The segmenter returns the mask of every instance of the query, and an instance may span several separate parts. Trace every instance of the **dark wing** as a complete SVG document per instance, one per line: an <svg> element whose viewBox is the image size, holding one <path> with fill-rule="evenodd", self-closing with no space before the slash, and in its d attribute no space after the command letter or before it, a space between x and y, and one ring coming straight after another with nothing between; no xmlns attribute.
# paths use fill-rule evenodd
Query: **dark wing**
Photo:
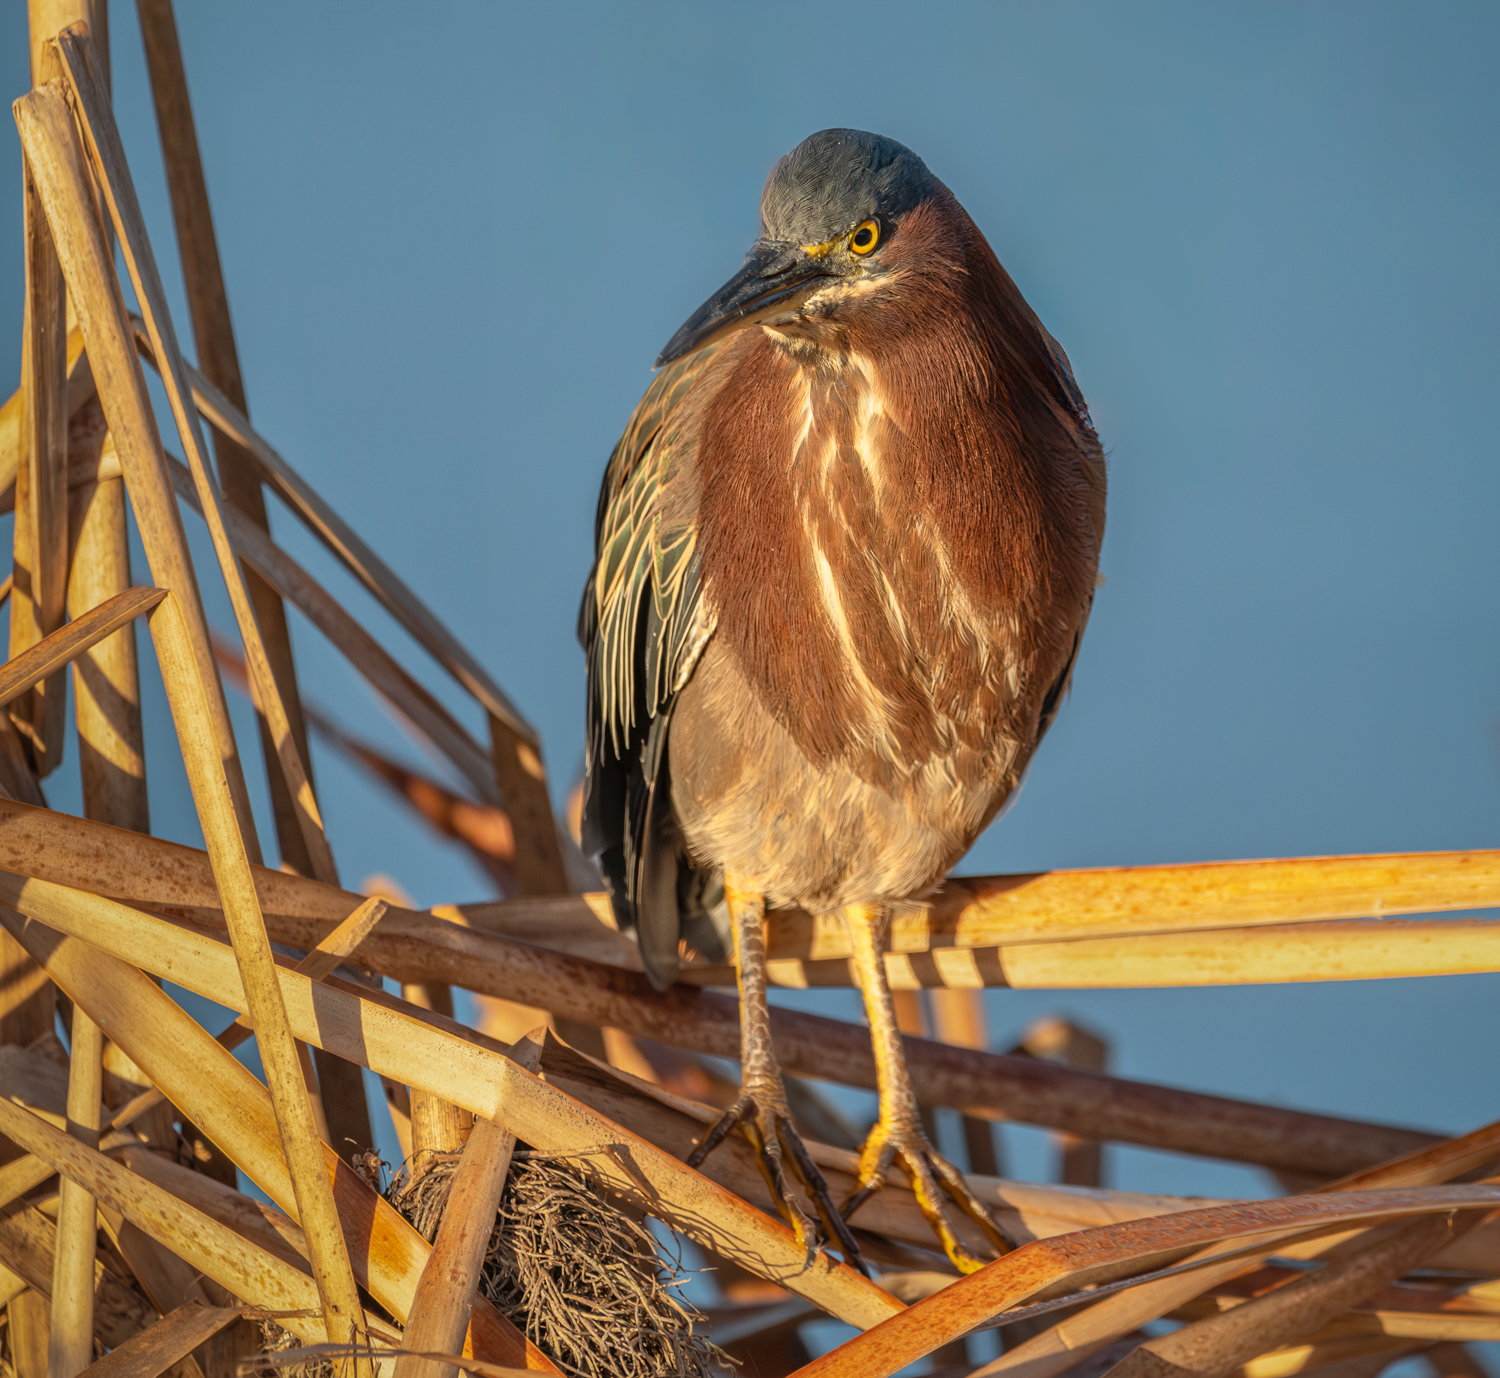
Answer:
<svg viewBox="0 0 1500 1378"><path fill-rule="evenodd" d="M1052 362L1056 379L1061 388L1068 407L1076 419L1091 433L1095 431L1087 405L1075 378L1068 356L1060 344L1045 328L1040 327Z"/></svg>
<svg viewBox="0 0 1500 1378"><path fill-rule="evenodd" d="M596 518L595 561L581 602L578 635L587 657L587 769L582 848L599 859L620 930L636 933L646 971L659 989L672 981L677 970L682 867L672 825L667 738L674 699L687 680L714 626L702 599L697 554L696 430L685 421L683 403L717 349L715 345L683 358L659 374L639 404L606 469Z"/></svg>
<svg viewBox="0 0 1500 1378"><path fill-rule="evenodd" d="M1038 323L1050 355L1055 381L1060 387L1069 410L1085 432L1088 445L1097 457L1098 473L1102 479L1103 457L1087 405L1075 378L1068 356L1058 341ZM1046 694L1041 707L1036 742L1040 743L1054 720L1069 685L1082 637L1092 606L1092 594L1073 639L1067 661ZM1099 514L1101 521L1103 515L1101 490Z"/></svg>

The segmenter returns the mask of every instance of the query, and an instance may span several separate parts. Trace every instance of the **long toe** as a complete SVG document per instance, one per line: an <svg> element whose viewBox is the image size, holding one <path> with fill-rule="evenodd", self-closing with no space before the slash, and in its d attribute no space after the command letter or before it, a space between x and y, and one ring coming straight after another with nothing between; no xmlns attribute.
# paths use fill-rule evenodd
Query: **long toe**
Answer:
<svg viewBox="0 0 1500 1378"><path fill-rule="evenodd" d="M961 1173L933 1149L920 1129L905 1132L878 1123L862 1151L859 1187L841 1212L845 1221L885 1183L884 1170L895 1161L908 1176L917 1203L951 1262L964 1274L976 1272L989 1261L976 1256L958 1237L950 1206L972 1219L990 1240L998 1257L1013 1247L986 1206L972 1191Z"/></svg>
<svg viewBox="0 0 1500 1378"><path fill-rule="evenodd" d="M757 1165L765 1181L773 1205L805 1250L810 1265L819 1243L819 1231L787 1183L787 1165L810 1197L830 1239L836 1239L848 1262L868 1275L853 1235L834 1206L827 1184L803 1143L784 1101L773 1094L744 1092L735 1104L721 1114L685 1163L697 1169L737 1126L754 1149Z"/></svg>

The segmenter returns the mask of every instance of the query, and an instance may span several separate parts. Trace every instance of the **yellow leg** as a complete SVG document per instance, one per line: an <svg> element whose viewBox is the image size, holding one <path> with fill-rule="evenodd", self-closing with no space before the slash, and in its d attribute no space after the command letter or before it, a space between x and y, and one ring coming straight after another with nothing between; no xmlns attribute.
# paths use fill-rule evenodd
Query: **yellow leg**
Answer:
<svg viewBox="0 0 1500 1378"><path fill-rule="evenodd" d="M939 1191L939 1185L956 1206L979 1225L1001 1253L1011 1247L986 1206L972 1192L960 1172L935 1152L924 1133L906 1062L882 955L890 917L885 905L849 906L843 912L850 939L855 974L862 992L871 1033L880 1101L880 1116L861 1153L858 1188L842 1209L846 1220L884 1184L885 1169L898 1161L910 1178L916 1200L951 1261L964 1273L975 1272L985 1264L959 1241Z"/></svg>
<svg viewBox="0 0 1500 1378"><path fill-rule="evenodd" d="M852 1234L833 1202L825 1181L803 1144L791 1116L771 1036L767 995L764 896L725 877L725 890L733 930L741 1008L742 1080L741 1097L718 1119L686 1162L696 1169L736 1126L740 1128L755 1150L756 1160L775 1206L812 1259L817 1243L817 1230L787 1186L783 1154L815 1204L829 1234L836 1240L851 1264L865 1270Z"/></svg>

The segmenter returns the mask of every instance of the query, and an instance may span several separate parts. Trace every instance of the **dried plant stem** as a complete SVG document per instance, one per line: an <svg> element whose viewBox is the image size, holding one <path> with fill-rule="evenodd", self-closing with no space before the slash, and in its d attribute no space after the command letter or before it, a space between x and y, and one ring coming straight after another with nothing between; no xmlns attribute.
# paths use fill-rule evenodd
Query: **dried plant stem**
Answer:
<svg viewBox="0 0 1500 1378"><path fill-rule="evenodd" d="M140 971L86 941L60 939L56 932L0 909L0 921L22 939L64 991L109 1030L122 1049L187 1117L206 1128L234 1162L291 1216L299 1217L299 1205L281 1148L276 1119L267 1089ZM430 1246L329 1147L320 1144L322 1170L343 1216L359 1225L352 1235L360 1247L355 1257L360 1279L378 1302L399 1319L405 1317ZM474 1348L498 1360L547 1367L503 1317L488 1307L474 1316ZM101 939L100 923L134 913L120 906L99 910L93 897L79 896L71 907L92 939ZM305 1218L296 1248L310 1255ZM61 907L69 905L65 895L54 894ZM236 998L245 1003L236 976Z"/></svg>
<svg viewBox="0 0 1500 1378"><path fill-rule="evenodd" d="M164 292L112 114L92 70L88 37L68 29L58 38L58 52L95 173L111 217L158 362L167 396L186 455L244 647L258 709L264 716L276 746L277 759L293 802L315 877L334 885L338 876L303 760L293 736L281 694L270 666L239 567L225 531L218 496L209 472L207 447L191 395Z"/></svg>
<svg viewBox="0 0 1500 1378"><path fill-rule="evenodd" d="M217 429L244 447L261 467L263 476L313 534L318 537L392 617L491 714L506 722L521 738L539 750L537 734L484 669L413 592L253 428L242 410L207 378L189 368L194 400L201 412Z"/></svg>
<svg viewBox="0 0 1500 1378"><path fill-rule="evenodd" d="M1440 1136L1183 1091L908 1038L905 1053L924 1100L988 1119L1015 1119L1089 1136L1333 1176L1433 1145ZM738 1010L731 999L678 986L658 995L641 976L393 907L361 953L371 967L402 982L445 982L714 1056L735 1057L739 1047ZM112 890L133 902L218 923L213 873L203 852L0 799L0 868L85 889L98 885L101 862L107 858ZM783 1009L772 1010L773 1033L783 1068L796 1074L873 1088L874 1070L867 1033L855 1025ZM310 949L363 898L265 868L254 872L275 940Z"/></svg>
<svg viewBox="0 0 1500 1378"><path fill-rule="evenodd" d="M187 637L204 684L218 770L227 784L246 851L255 862L260 856L243 776L211 650L197 585L140 368L134 354L131 331L105 239L93 209L91 183L66 102L54 88L39 88L15 103L15 116L87 344L91 368L107 413L154 583L182 596Z"/></svg>
<svg viewBox="0 0 1500 1378"><path fill-rule="evenodd" d="M13 1298L8 1307L12 1358L17 1378L46 1378L50 1327L50 1303L44 1293L28 1290Z"/></svg>
<svg viewBox="0 0 1500 1378"><path fill-rule="evenodd" d="M1189 1211L1162 1218L1102 1227L1027 1244L798 1370L794 1378L886 1378L941 1345L1022 1305L1029 1298L1066 1282L1070 1288L1118 1272L1124 1263L1145 1268L1162 1258L1179 1258L1196 1244L1228 1249L1235 1243L1327 1233L1337 1228L1488 1206L1490 1199L1500 1201L1500 1187L1478 1185L1465 1187L1434 1187L1306 1196ZM1000 1371L992 1363L977 1373Z"/></svg>
<svg viewBox="0 0 1500 1378"><path fill-rule="evenodd" d="M530 1147L576 1157L577 1168L604 1190L656 1215L694 1239L797 1292L854 1325L870 1325L897 1310L900 1304L851 1269L822 1254L810 1265L789 1231L648 1142L631 1135L513 1064L481 1036L384 995L334 981L320 985L284 968L279 975L294 1034L409 1085L417 1084L479 1116L503 1118ZM0 901L62 932L73 932L126 961L152 971L170 965L173 980L232 1008L244 1008L245 995L234 975L233 955L222 942L100 897L0 874Z"/></svg>
<svg viewBox="0 0 1500 1378"><path fill-rule="evenodd" d="M167 598L152 611L150 624L192 789L220 891L245 997L256 1035L297 1203L298 1217L308 1238L310 1259L330 1340L338 1344L357 1339L360 1311L356 1288L294 1042L290 1033L258 897L228 794L221 785L209 730L206 691L187 631L187 623L176 597Z"/></svg>
<svg viewBox="0 0 1500 1378"><path fill-rule="evenodd" d="M387 907L385 901L373 897L357 909L298 964L295 969L319 981L355 952L383 915ZM153 1088L133 1098L118 1110L111 1119L111 1129L124 1128L167 1099L159 1089ZM243 1016L216 1036L215 1042L226 1051L231 1051L252 1036L253 1031L247 1017Z"/></svg>
<svg viewBox="0 0 1500 1378"><path fill-rule="evenodd" d="M285 1324L311 1341L327 1338L325 1326L318 1321L318 1292L311 1279L240 1237L212 1219L21 1108L0 1101L0 1130L49 1163L63 1176L86 1187L97 1198L180 1255L189 1264L253 1304L288 1312L312 1312L314 1316L290 1317ZM388 1333L385 1325L361 1313L362 1327L376 1334Z"/></svg>
<svg viewBox="0 0 1500 1378"><path fill-rule="evenodd" d="M128 588L77 618L0 666L0 704L9 703L40 680L66 667L87 651L157 605L166 595L166 590L142 587Z"/></svg>
<svg viewBox="0 0 1500 1378"><path fill-rule="evenodd" d="M238 1307L215 1308L196 1302L189 1302L163 1316L161 1320L131 1338L93 1365L89 1378L157 1378L240 1317L245 1309Z"/></svg>
<svg viewBox="0 0 1500 1378"><path fill-rule="evenodd" d="M410 1086L411 1173L414 1178L423 1175L437 1157L460 1153L473 1122L473 1117L453 1104L419 1086ZM454 1012L451 988L445 984L423 985L403 985L403 999L417 1007L433 1011L451 1019Z"/></svg>
<svg viewBox="0 0 1500 1378"><path fill-rule="evenodd" d="M224 523L237 552L318 628L387 701L467 779L483 799L498 800L492 767L475 740L440 703L393 659L320 585L234 507L223 509ZM170 460L180 496L197 510L199 498L185 468Z"/></svg>
<svg viewBox="0 0 1500 1378"><path fill-rule="evenodd" d="M1310 921L1297 924L1011 944L991 948L937 947L921 952L886 951L886 972L894 990L965 989L999 986L1021 989L1120 989L1378 979L1487 972L1500 969L1500 922L1489 920ZM782 956L767 963L772 982L795 988L849 985L848 960ZM697 985L724 985L733 979L733 968L723 964L685 967L680 978ZM571 917L582 930L579 940L562 930L555 945L568 950L575 941L597 942L576 910Z"/></svg>
<svg viewBox="0 0 1500 1378"><path fill-rule="evenodd" d="M508 720L491 713L489 717L495 776L516 836L514 865L521 892L527 895L561 895L570 891L538 741L532 736L520 733Z"/></svg>
<svg viewBox="0 0 1500 1378"><path fill-rule="evenodd" d="M939 1041L957 1046L981 1050L988 1050L989 1040L982 994L972 989L943 988L932 990L931 1005L936 1035ZM994 1126L989 1121L965 1115L961 1122L971 1173L992 1176L1000 1175L999 1157L996 1146Z"/></svg>
<svg viewBox="0 0 1500 1378"><path fill-rule="evenodd" d="M0 1217L0 1259L38 1295L50 1299L56 1255L56 1229L53 1222L36 1209L20 1205ZM147 1323L148 1307L133 1290L126 1287L101 1261L96 1261L93 1333L111 1347L123 1342ZM7 1102L7 1108L78 1146L66 1134ZM44 1326L43 1349L47 1347Z"/></svg>
<svg viewBox="0 0 1500 1378"><path fill-rule="evenodd" d="M26 457L17 472L14 580L11 603L10 655L16 657L59 628L64 620L68 554L67 494L66 297L63 274L34 176L28 163L23 180L23 208L26 292L23 379ZM40 776L57 766L63 749L65 684L56 675L12 708L11 718L29 739ZM33 40L51 15L33 13ZM44 79L39 69L33 80Z"/></svg>
<svg viewBox="0 0 1500 1378"><path fill-rule="evenodd" d="M61 1187L53 1281L48 1378L73 1378L92 1362L96 1212L94 1195L75 1181L65 1178ZM72 1024L72 1041L68 1095L68 1131L78 1142L93 1150L99 1143L103 1041L101 1029L85 1012L75 1006Z"/></svg>
<svg viewBox="0 0 1500 1378"><path fill-rule="evenodd" d="M74 696L85 817L142 833L150 832L136 644L133 628L124 625L73 661ZM73 552L68 587L69 614L75 621L131 587L124 484L119 477L75 487L70 495Z"/></svg>
<svg viewBox="0 0 1500 1378"><path fill-rule="evenodd" d="M185 73L171 0L142 0L137 6L199 365L243 413L248 410ZM300 760L312 770L285 608L276 592L254 571L243 568L244 582ZM280 767L275 738L267 719L259 717L281 858L301 874L314 874L296 806ZM266 533L270 533L258 468L240 445L216 431L212 441L225 500ZM335 1135L347 1135L368 1143L368 1112L361 1096L354 1124L341 1124L342 1108L330 1103Z"/></svg>
<svg viewBox="0 0 1500 1378"><path fill-rule="evenodd" d="M1332 1318L1406 1272L1450 1240L1454 1227L1450 1217L1439 1216L1403 1224L1351 1255L1221 1314L1144 1343L1110 1371L1114 1378L1159 1378L1163 1375L1195 1375L1199 1378L1223 1378L1242 1364L1297 1337L1314 1333Z"/></svg>
<svg viewBox="0 0 1500 1378"><path fill-rule="evenodd" d="M1018 1378L1054 1378L1107 1344L1163 1315L1276 1252L1315 1258L1340 1243L1338 1236L1312 1241L1303 1247L1270 1240L1263 1253L1216 1263L1211 1260L1225 1248L1213 1244L1193 1257L1206 1265L1191 1274L1145 1283L1099 1301L1014 1348L979 1371L990 1376L1015 1370ZM1500 1155L1500 1126L1499 1122L1328 1184L1324 1192L1420 1186L1453 1180Z"/></svg>
<svg viewBox="0 0 1500 1378"><path fill-rule="evenodd" d="M471 1134L450 1187L442 1222L420 1281L402 1340L406 1349L455 1353L461 1348L509 1167L516 1136L498 1120L478 1119ZM453 1378L455 1368L413 1357L399 1358L392 1378ZM546 1034L545 1026L518 1043L511 1051L516 1064L536 1072Z"/></svg>

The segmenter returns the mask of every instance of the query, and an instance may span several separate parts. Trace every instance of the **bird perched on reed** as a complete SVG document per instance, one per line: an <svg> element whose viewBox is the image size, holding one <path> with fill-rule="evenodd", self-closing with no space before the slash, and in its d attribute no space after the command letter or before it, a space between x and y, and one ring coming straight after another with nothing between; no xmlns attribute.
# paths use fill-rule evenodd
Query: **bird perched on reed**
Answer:
<svg viewBox="0 0 1500 1378"><path fill-rule="evenodd" d="M834 1240L858 1262L846 1220L899 1162L951 1260L968 1272L981 1262L957 1237L943 1194L1005 1248L991 1214L923 1135L881 956L892 908L934 889L1011 794L1060 705L1093 600L1106 497L1103 453L1069 364L955 197L910 149L872 133L836 128L813 135L777 163L762 193L761 230L740 270L680 327L608 464L597 513L596 554L579 619L589 669L585 849L599 856L622 930L637 934L645 968L659 988L674 979L682 932L723 896L733 934L742 1003L743 1096L697 1147L694 1165L737 1125L752 1141L776 1206L809 1248L815 1231L784 1177L789 1162ZM768 1027L764 933L767 910L787 906L843 915L873 1037L881 1112L861 1154L858 1188L839 1214L793 1126Z"/></svg>

